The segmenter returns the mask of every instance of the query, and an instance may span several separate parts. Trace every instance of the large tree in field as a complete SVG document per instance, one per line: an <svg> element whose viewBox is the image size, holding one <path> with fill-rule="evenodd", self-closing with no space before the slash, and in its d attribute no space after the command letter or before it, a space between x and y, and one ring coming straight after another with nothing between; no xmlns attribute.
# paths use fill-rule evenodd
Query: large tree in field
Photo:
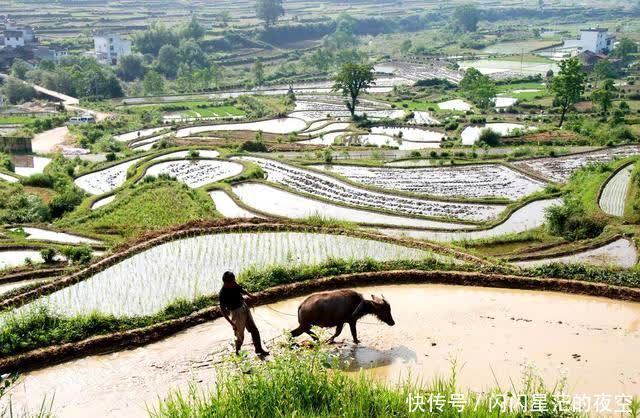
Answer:
<svg viewBox="0 0 640 418"><path fill-rule="evenodd" d="M332 91L341 91L343 96L347 97L346 105L350 112L353 119L355 113L355 108L357 104L360 93L364 91L372 85L375 85L374 78L373 66L368 64L359 64L351 62L343 64L340 70L333 79L334 83Z"/></svg>
<svg viewBox="0 0 640 418"><path fill-rule="evenodd" d="M460 81L459 86L460 90L468 97L479 107L483 109L489 108L493 102L493 100L496 96L497 92L495 84L488 76L483 74L478 70L472 67L465 72L464 78Z"/></svg>
<svg viewBox="0 0 640 418"><path fill-rule="evenodd" d="M256 0L256 4L255 7L256 11L256 15L259 19L263 21L265 28L268 28L276 22L279 17L284 16L285 12L282 4L282 0Z"/></svg>
<svg viewBox="0 0 640 418"><path fill-rule="evenodd" d="M567 111L579 100L584 92L586 75L578 58L571 58L560 63L560 70L553 80L551 86L551 90L555 95L555 99L554 103L561 108L561 116L558 127L562 127Z"/></svg>
<svg viewBox="0 0 640 418"><path fill-rule="evenodd" d="M457 28L458 28L464 32L474 32L477 30L477 26L479 19L480 15L480 11L472 4L464 4L457 7L454 12L453 15L454 22Z"/></svg>

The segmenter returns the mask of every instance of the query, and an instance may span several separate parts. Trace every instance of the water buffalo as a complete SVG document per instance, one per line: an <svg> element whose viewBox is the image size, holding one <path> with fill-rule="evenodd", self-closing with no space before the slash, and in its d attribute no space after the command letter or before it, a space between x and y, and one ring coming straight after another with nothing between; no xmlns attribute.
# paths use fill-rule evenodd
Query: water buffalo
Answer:
<svg viewBox="0 0 640 418"><path fill-rule="evenodd" d="M362 294L352 290L338 290L316 293L305 299L298 308L298 316L299 326L290 332L294 338L305 332L315 340L319 338L310 330L312 326L326 327L336 327L335 333L329 340L330 344L339 336L345 323L349 324L354 342L359 343L357 336L356 322L364 316L372 314L380 320L390 326L395 325L389 303L383 298L372 295L372 300L365 300Z"/></svg>

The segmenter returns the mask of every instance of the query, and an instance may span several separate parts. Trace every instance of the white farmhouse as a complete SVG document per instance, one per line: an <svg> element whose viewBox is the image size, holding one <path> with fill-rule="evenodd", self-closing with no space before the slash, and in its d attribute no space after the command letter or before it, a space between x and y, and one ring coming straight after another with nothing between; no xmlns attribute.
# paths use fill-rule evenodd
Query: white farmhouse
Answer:
<svg viewBox="0 0 640 418"><path fill-rule="evenodd" d="M613 48L615 37L608 34L608 29L604 28L592 28L588 29L582 29L580 33L579 48L583 51L590 51L597 54L606 53L610 52Z"/></svg>
<svg viewBox="0 0 640 418"><path fill-rule="evenodd" d="M116 65L121 57L131 54L131 41L125 40L118 34L114 33L108 33L106 34L102 34L94 35L94 51L97 61L106 65Z"/></svg>
<svg viewBox="0 0 640 418"><path fill-rule="evenodd" d="M5 30L3 35L4 39L4 47L9 48L13 48L24 47L25 43L25 38L23 32L19 30Z"/></svg>

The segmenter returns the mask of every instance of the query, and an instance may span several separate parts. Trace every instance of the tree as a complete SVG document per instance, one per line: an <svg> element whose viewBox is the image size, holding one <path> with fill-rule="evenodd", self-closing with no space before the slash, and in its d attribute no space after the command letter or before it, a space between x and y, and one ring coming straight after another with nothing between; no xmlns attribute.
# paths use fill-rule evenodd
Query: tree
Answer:
<svg viewBox="0 0 640 418"><path fill-rule="evenodd" d="M143 89L146 95L161 94L164 90L164 80L158 72L154 71L148 71L143 80Z"/></svg>
<svg viewBox="0 0 640 418"><path fill-rule="evenodd" d="M161 24L154 23L146 30L141 32L137 32L134 38L134 44L139 52L146 54L158 55L161 48L166 45L170 45L177 46L179 42L178 37L172 30Z"/></svg>
<svg viewBox="0 0 640 418"><path fill-rule="evenodd" d="M401 54L406 55L409 53L412 47L412 42L410 39L406 39L401 43L400 48Z"/></svg>
<svg viewBox="0 0 640 418"><path fill-rule="evenodd" d="M457 28L465 32L475 32L477 29L477 25L479 20L480 12L474 5L470 4L465 4L457 7L453 13L453 17Z"/></svg>
<svg viewBox="0 0 640 418"><path fill-rule="evenodd" d="M189 39L193 39L197 40L202 38L206 31L204 27L199 23L195 15L193 15L189 23L188 23L181 29L180 33L183 38Z"/></svg>
<svg viewBox="0 0 640 418"><path fill-rule="evenodd" d="M257 18L263 21L266 30L275 23L279 17L284 16L285 12L282 4L282 0L256 0L255 10Z"/></svg>
<svg viewBox="0 0 640 418"><path fill-rule="evenodd" d="M465 73L465 75L459 84L459 88L479 107L483 109L489 108L497 93L495 83L487 76L481 73L476 68L470 67Z"/></svg>
<svg viewBox="0 0 640 418"><path fill-rule="evenodd" d="M180 61L180 55L178 49L172 45L164 45L160 50L158 56L158 70L164 75L168 78L175 78L178 68Z"/></svg>
<svg viewBox="0 0 640 418"><path fill-rule="evenodd" d="M616 72L614 66L610 61L606 60L600 60L594 65L593 72L594 77L595 81L594 86L597 87L598 81L616 77Z"/></svg>
<svg viewBox="0 0 640 418"><path fill-rule="evenodd" d="M253 77L254 79L254 84L257 86L261 86L264 82L264 68L261 60L257 59L254 64L252 68Z"/></svg>
<svg viewBox="0 0 640 418"><path fill-rule="evenodd" d="M129 81L133 81L137 79L143 79L145 72L145 68L143 62L143 56L136 54L133 54L124 56L119 59L118 66L116 73L122 80Z"/></svg>
<svg viewBox="0 0 640 418"><path fill-rule="evenodd" d="M615 91L615 87L612 79L607 79L604 83L601 89L596 90L592 92L591 97L592 102L599 105L603 112L607 113L612 106L613 94Z"/></svg>
<svg viewBox="0 0 640 418"><path fill-rule="evenodd" d="M181 61L191 67L202 67L206 66L207 62L206 56L196 41L191 39L181 41L179 46L179 50Z"/></svg>
<svg viewBox="0 0 640 418"><path fill-rule="evenodd" d="M632 59L632 54L638 53L638 47L637 43L633 41L628 38L622 38L616 45L611 54L614 57L622 59L622 61L626 63Z"/></svg>
<svg viewBox="0 0 640 418"><path fill-rule="evenodd" d="M27 62L19 58L14 60L10 70L10 74L14 77L24 80L26 79L26 75L28 71L32 68Z"/></svg>
<svg viewBox="0 0 640 418"><path fill-rule="evenodd" d="M349 101L346 101L346 105L350 112L353 119L355 114L355 110L360 93L368 89L371 85L375 85L374 78L373 66L368 64L347 63L342 66L340 70L333 79L334 83L332 91L341 91L343 96L348 97Z"/></svg>
<svg viewBox="0 0 640 418"><path fill-rule="evenodd" d="M3 93L9 102L13 104L17 104L23 102L28 101L34 98L36 93L33 87L21 81L11 78L5 82L3 89Z"/></svg>
<svg viewBox="0 0 640 418"><path fill-rule="evenodd" d="M551 90L555 95L555 102L561 109L561 116L558 127L562 127L566 114L570 107L579 101L584 91L586 75L583 70L582 65L577 58L571 58L560 63L560 70L551 83Z"/></svg>

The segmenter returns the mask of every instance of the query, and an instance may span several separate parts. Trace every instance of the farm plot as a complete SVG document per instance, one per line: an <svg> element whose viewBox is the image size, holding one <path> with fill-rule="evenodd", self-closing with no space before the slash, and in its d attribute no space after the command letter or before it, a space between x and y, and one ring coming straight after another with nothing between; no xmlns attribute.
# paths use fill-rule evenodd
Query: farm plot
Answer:
<svg viewBox="0 0 640 418"><path fill-rule="evenodd" d="M34 156L13 156L14 168L14 172L19 175L27 177L36 174L42 173L45 167L51 162L50 158Z"/></svg>
<svg viewBox="0 0 640 418"><path fill-rule="evenodd" d="M136 141L130 144L130 147L136 150L142 150L147 151L152 148L154 144L165 138L170 136L174 134L171 132L167 132L169 133L164 133L160 135L155 136L140 141Z"/></svg>
<svg viewBox="0 0 640 418"><path fill-rule="evenodd" d="M114 200L115 200L116 195L112 195L96 200L92 205L90 210L94 210L104 206L110 203Z"/></svg>
<svg viewBox="0 0 640 418"><path fill-rule="evenodd" d="M407 168L373 167L342 165L317 165L312 167L336 173L353 181L380 188L425 194L436 196L475 198L483 198L490 197L516 200L543 189L544 183L528 177L516 171L499 164L481 164L476 165L424 168Z"/></svg>
<svg viewBox="0 0 640 418"><path fill-rule="evenodd" d="M27 263L27 260L30 260L35 263L42 263L43 261L39 251L33 250L9 250L7 251L0 251L0 270L8 268L16 267Z"/></svg>
<svg viewBox="0 0 640 418"><path fill-rule="evenodd" d="M7 181L5 182L15 183L19 182L19 179L13 176L2 173L0 173L0 180Z"/></svg>
<svg viewBox="0 0 640 418"><path fill-rule="evenodd" d="M255 122L212 125L191 127L178 130L176 134L177 137L187 137L196 134L205 132L218 131L262 131L267 133L280 134L286 134L294 132L298 132L304 130L307 126L306 122L301 119L294 117L285 117L283 118L273 119Z"/></svg>
<svg viewBox="0 0 640 418"><path fill-rule="evenodd" d="M319 135L323 134L327 132L336 131L343 131L347 129L351 124L342 122L340 123L331 123L318 129L305 131L304 134L313 135Z"/></svg>
<svg viewBox="0 0 640 418"><path fill-rule="evenodd" d="M422 239L440 242L446 242L483 239L495 237L507 234L513 234L522 232L542 226L545 220L544 217L546 209L552 206L558 205L562 203L560 199L550 199L546 200L540 200L529 203L515 211L502 223L492 228L474 231L455 231L451 232L439 231L429 231L405 229L379 229L378 232L391 236L398 237L410 237L416 239Z"/></svg>
<svg viewBox="0 0 640 418"><path fill-rule="evenodd" d="M148 176L152 175L157 176L161 174L165 174L175 178L179 181L184 183L191 188L195 188L212 183L240 174L244 167L240 164L226 161L208 160L186 160L184 161L169 161L156 164L148 168L145 175Z"/></svg>
<svg viewBox="0 0 640 418"><path fill-rule="evenodd" d="M440 121L436 119L432 116L430 112L422 111L414 111L414 117L413 122L420 125L436 125L440 124Z"/></svg>
<svg viewBox="0 0 640 418"><path fill-rule="evenodd" d="M225 217L230 218L254 218L258 216L247 210L241 207L225 192L221 190L215 190L209 193L215 205L217 211Z"/></svg>
<svg viewBox="0 0 640 418"><path fill-rule="evenodd" d="M619 239L601 247L569 255L558 257L514 262L514 264L524 268L550 264L554 263L571 264L589 264L599 266L625 268L630 268L636 265L638 258L637 251L633 242L627 239Z"/></svg>
<svg viewBox="0 0 640 418"><path fill-rule="evenodd" d="M38 240L65 243L80 244L84 243L89 244L97 244L99 241L92 239L67 233L32 227L24 227L20 228L12 228L11 231L22 231L27 234L26 240Z"/></svg>
<svg viewBox="0 0 640 418"><path fill-rule="evenodd" d="M615 159L640 154L640 146L636 145L624 146L599 150L583 153L552 158L539 158L520 161L513 163L517 167L534 172L550 180L558 182L566 182L577 169L591 163L611 161Z"/></svg>
<svg viewBox="0 0 640 418"><path fill-rule="evenodd" d="M518 131L528 131L535 130L535 127L526 127L520 124L506 123L490 123L483 126L468 126L461 132L462 144L465 145L473 145L478 141L483 130L488 129L502 136L507 136L512 135Z"/></svg>
<svg viewBox="0 0 640 418"><path fill-rule="evenodd" d="M445 135L439 132L432 131L415 128L384 127L383 127L373 127L370 131L374 134L381 134L396 137L402 141L419 142L425 142L440 143L443 139Z"/></svg>
<svg viewBox="0 0 640 418"><path fill-rule="evenodd" d="M153 314L179 298L191 300L200 295L213 294L219 290L222 274L228 270L241 273L249 268L261 268L278 264L295 265L319 263L330 258L391 260L396 259L420 259L434 254L429 252L382 242L340 235L288 232L265 232L261 233L238 233L216 234L187 238L163 244L126 259L83 281L58 291L18 310L22 311L30 309L33 305L42 304L68 315L87 314L94 311L108 314L133 316ZM443 255L436 258L449 259Z"/></svg>
<svg viewBox="0 0 640 418"><path fill-rule="evenodd" d="M195 149L195 150L188 150L178 151L158 156L151 159L150 161L155 161L167 159L171 159L188 157L191 152L192 151L196 152L198 157L205 158L216 158L221 154L217 151L213 150L202 149L204 150Z"/></svg>
<svg viewBox="0 0 640 418"><path fill-rule="evenodd" d="M504 205L472 204L440 201L403 197L370 191L366 189L353 186L330 176L306 170L272 160L252 157L241 157L260 165L267 174L269 181L281 184L299 192L341 203L366 208L374 208L411 216L415 215L451 218L470 221L484 221L496 218L505 207Z"/></svg>
<svg viewBox="0 0 640 418"><path fill-rule="evenodd" d="M346 207L313 199L260 183L244 183L233 187L233 191L244 204L272 216L293 219L303 219L311 217L319 217L325 219L352 222L361 224L382 225L446 229L450 230L468 228L470 225L434 221L400 216L389 215L377 212Z"/></svg>
<svg viewBox="0 0 640 418"><path fill-rule="evenodd" d="M631 173L633 169L633 165L628 165L628 166L617 172L607 183L602 191L599 202L601 209L606 213L613 216L624 216L625 201L631 180Z"/></svg>
<svg viewBox="0 0 640 418"><path fill-rule="evenodd" d="M126 133L125 134L115 135L114 138L116 141L123 142L129 142L134 140L138 138L149 136L164 130L168 128L162 127L155 127L157 128L144 129Z"/></svg>
<svg viewBox="0 0 640 418"><path fill-rule="evenodd" d="M466 111L471 110L471 105L463 100L459 99L455 99L447 101L438 103L438 107L442 110Z"/></svg>
<svg viewBox="0 0 640 418"><path fill-rule="evenodd" d="M140 130L114 136L114 140L121 142L127 142L132 141L138 138L145 137L167 129L168 128L162 127L153 128Z"/></svg>
<svg viewBox="0 0 640 418"><path fill-rule="evenodd" d="M344 135L349 133L349 131L339 131L335 132L330 132L308 140L301 141L297 142L301 144L316 145L333 145L337 139Z"/></svg>
<svg viewBox="0 0 640 418"><path fill-rule="evenodd" d="M328 115L335 118L350 118L350 114L348 110L334 110L326 112L322 111L307 110L303 111L295 111L289 114L290 116L302 119L306 121L311 122L327 118ZM404 110L395 109L393 110L367 110L357 109L356 114L360 116L366 114L368 118L374 120L384 118L394 119L403 118L405 114Z"/></svg>
<svg viewBox="0 0 640 418"><path fill-rule="evenodd" d="M137 158L113 166L102 170L93 172L79 177L74 181L75 184L89 194L98 195L113 191L115 189L123 184L126 180L126 175L128 168L138 163L143 158Z"/></svg>

